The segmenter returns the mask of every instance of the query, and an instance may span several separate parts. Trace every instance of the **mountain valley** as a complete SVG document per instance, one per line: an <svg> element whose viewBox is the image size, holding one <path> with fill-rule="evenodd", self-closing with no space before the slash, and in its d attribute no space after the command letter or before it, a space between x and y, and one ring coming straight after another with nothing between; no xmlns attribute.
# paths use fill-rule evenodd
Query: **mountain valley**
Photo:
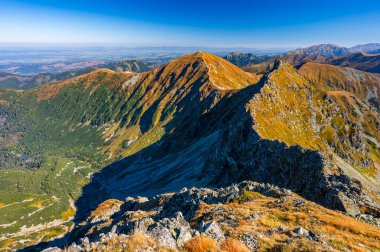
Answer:
<svg viewBox="0 0 380 252"><path fill-rule="evenodd" d="M97 246L100 252L115 239L126 239L127 247L134 229L154 240L148 247L157 249L160 245L180 250L199 233L207 236L210 224L216 236L210 235L221 247L225 238L239 240L250 250L268 251L285 248L288 241L290 247L304 246L304 250L360 250L361 245L373 252L379 245L380 205L380 76L369 68L338 62L341 57L348 57L343 50L330 61L297 59L289 54L275 59L260 58L258 64L269 63L258 71L245 71L250 65L241 68L213 54L201 52L186 55L153 69L151 65L132 68L93 69L77 76L26 90L0 89L1 166L0 173L0 244L3 249L41 250L50 247L67 247L68 251L91 251L90 246ZM150 223L148 230L143 228L145 222ZM310 57L327 57L319 53ZM181 231L176 235L170 235L177 229ZM342 219L343 224L334 219Z"/></svg>

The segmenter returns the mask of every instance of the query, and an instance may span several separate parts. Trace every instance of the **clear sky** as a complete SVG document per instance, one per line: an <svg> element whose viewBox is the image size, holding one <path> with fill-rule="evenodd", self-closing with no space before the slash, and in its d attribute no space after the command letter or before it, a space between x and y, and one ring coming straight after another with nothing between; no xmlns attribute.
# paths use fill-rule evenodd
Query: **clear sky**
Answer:
<svg viewBox="0 0 380 252"><path fill-rule="evenodd" d="M226 47L295 47L323 43L334 43L346 46L372 42L380 42L380 0L297 0L266 0L262 1L252 0L220 0L216 1L202 0L131 0L0 0L0 42L45 43L80 43L104 45L108 44L130 46L160 46L164 45Z"/></svg>

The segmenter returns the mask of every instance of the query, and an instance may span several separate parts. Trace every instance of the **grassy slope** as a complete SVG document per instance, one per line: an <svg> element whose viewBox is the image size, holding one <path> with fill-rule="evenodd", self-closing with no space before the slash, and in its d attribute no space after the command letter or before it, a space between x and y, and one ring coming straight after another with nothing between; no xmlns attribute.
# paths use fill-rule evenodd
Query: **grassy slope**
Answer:
<svg viewBox="0 0 380 252"><path fill-rule="evenodd" d="M256 124L254 126L262 138L273 140L279 140L290 145L299 145L308 149L320 151L324 153L334 153L346 160L354 167L362 173L375 178L378 173L379 164L378 148L374 147L380 139L378 128L380 121L380 115L351 93L345 91L325 92L299 74L294 67L284 61L275 71L271 72L260 94L256 95L249 104L249 108Z"/></svg>
<svg viewBox="0 0 380 252"><path fill-rule="evenodd" d="M308 62L301 66L298 72L319 89L325 91L347 91L352 93L363 101L367 102L375 107L375 108L380 109L380 80L379 76L350 68L340 67L320 63Z"/></svg>
<svg viewBox="0 0 380 252"><path fill-rule="evenodd" d="M27 240L23 245L14 243L17 246L23 246L41 239L47 239L46 230L38 230L37 224L48 224L57 219L68 220L75 213L69 203L69 199L75 200L79 197L82 187L88 183L91 174L120 157L135 153L161 139L168 129L167 124L174 120L179 124L185 123L194 115L194 111L201 113L206 110L226 93L225 89L233 89L254 83L258 78L254 75L245 73L238 68L223 60L208 54L199 53L181 58L155 70L141 74L127 73L118 73L108 70L100 70L68 80L26 91L1 90L0 97L2 113L6 119L1 132L5 140L1 146L2 153L11 153L12 158L7 157L1 160L3 169L0 178L0 201L3 206L0 210L1 218L0 234L15 241ZM219 66L226 64L225 70L230 76L213 70L209 75L210 67L215 67L213 61L218 61ZM211 76L223 85L223 92L210 81ZM70 223L54 223L63 231L62 225L70 225ZM1 241L3 246L9 246L9 239ZM227 87L228 82L233 82L237 86ZM35 232L24 228L34 226ZM177 116L179 108L183 112ZM14 139L12 144L8 144L10 139ZM34 215L26 215L38 210ZM21 158L25 153L27 158Z"/></svg>

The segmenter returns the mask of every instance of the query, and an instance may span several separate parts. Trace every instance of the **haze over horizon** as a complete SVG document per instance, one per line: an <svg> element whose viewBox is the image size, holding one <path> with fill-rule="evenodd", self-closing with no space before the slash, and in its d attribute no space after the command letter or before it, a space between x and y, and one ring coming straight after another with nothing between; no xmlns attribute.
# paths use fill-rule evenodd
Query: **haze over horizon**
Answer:
<svg viewBox="0 0 380 252"><path fill-rule="evenodd" d="M84 0L80 1L14 0L3 0L0 4L0 28L2 32L0 38L0 44L25 45L41 45L124 46L130 47L143 46L223 47L271 48L286 47L291 48L308 46L323 43L332 43L344 46L349 46L380 41L380 31L377 26L380 22L380 3L376 1L362 0L359 5L355 0L343 1L333 1L305 2L301 4L297 1L236 1L232 4L227 1L194 1L190 4L185 1L151 1L138 2L134 1L114 1L110 3L99 0L92 1Z"/></svg>

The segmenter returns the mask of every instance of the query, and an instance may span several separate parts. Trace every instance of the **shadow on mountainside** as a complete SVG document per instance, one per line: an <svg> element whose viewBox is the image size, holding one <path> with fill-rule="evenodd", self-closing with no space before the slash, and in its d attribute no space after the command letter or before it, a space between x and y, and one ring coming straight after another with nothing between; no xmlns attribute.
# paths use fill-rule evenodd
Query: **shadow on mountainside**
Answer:
<svg viewBox="0 0 380 252"><path fill-rule="evenodd" d="M258 93L266 81L264 77L260 82L239 91L235 91L225 96L211 109L207 110L214 101L215 96L202 101L201 93L196 89L190 92L186 99L180 102L171 122L165 126L165 133L161 140L132 155L114 163L94 174L90 183L84 187L81 197L75 203L77 210L74 220L75 226L84 221L101 202L112 198L124 201L127 196L146 196L150 197L161 193L177 191L183 187L202 186L217 186L240 181L246 179L253 179L259 182L269 183L290 189L319 202L329 196L323 171L324 165L322 156L318 152L312 151L306 151L299 147L288 147L280 142L261 139L253 129L245 106L254 94ZM60 238L49 242L45 242L20 250L23 251L38 251L51 246L62 246L74 240L73 231ZM155 113L148 111L141 123L142 130L148 131L151 127L151 116ZM200 82L194 87L199 88Z"/></svg>
<svg viewBox="0 0 380 252"><path fill-rule="evenodd" d="M202 94L199 89L203 85L205 80L200 79L192 84L191 90L187 93L185 98L178 103L173 118L165 127L165 133L161 140L131 155L105 167L93 175L90 183L83 187L82 194L75 202L77 210L73 221L75 226L86 219L101 202L111 198L123 200L128 196L153 196L160 193L176 191L185 186L205 186L208 181L203 181L200 177L208 152L217 139L221 127L231 120L237 109L246 103L253 94L258 92L263 84L255 84L239 91L233 91L222 95L218 93L211 94L207 99L203 99ZM73 232L69 232L64 237L25 248L19 251L39 251L50 246L62 246L71 241ZM142 116L139 125L142 132L148 132L152 127L152 118L154 114L154 109L148 109ZM216 99L220 99L213 108L212 105ZM151 106L156 108L157 104Z"/></svg>

